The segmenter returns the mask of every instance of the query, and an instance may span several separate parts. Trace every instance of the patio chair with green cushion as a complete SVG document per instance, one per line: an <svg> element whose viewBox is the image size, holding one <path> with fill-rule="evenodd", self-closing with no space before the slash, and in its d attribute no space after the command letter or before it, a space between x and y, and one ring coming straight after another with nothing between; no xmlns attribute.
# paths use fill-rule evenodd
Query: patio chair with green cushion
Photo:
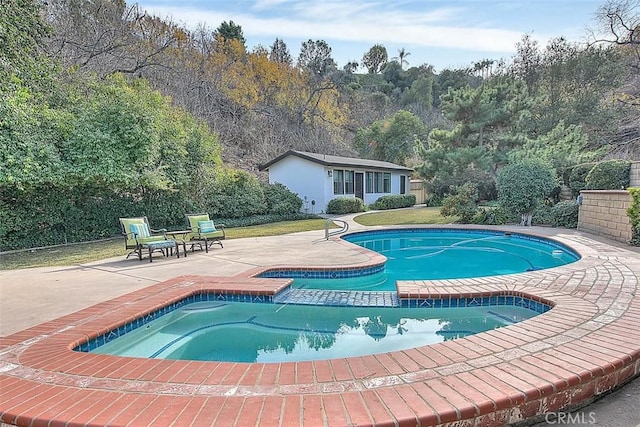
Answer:
<svg viewBox="0 0 640 427"><path fill-rule="evenodd" d="M205 250L208 254L208 249L215 244L219 244L222 249L223 247L222 241L226 238L225 228L224 224L215 224L210 218L208 214L204 213L193 214L188 212L185 216L188 228L191 232L189 237L191 241L196 241L204 243Z"/></svg>
<svg viewBox="0 0 640 427"><path fill-rule="evenodd" d="M150 262L152 262L152 254L156 251L161 251L165 256L169 255L169 250L175 250L179 259L178 243L173 239L167 239L165 233L167 229L151 229L147 217L124 218L119 218L122 234L125 240L125 248L133 250L127 254L127 259L131 254L136 254L141 261L145 249L148 253Z"/></svg>

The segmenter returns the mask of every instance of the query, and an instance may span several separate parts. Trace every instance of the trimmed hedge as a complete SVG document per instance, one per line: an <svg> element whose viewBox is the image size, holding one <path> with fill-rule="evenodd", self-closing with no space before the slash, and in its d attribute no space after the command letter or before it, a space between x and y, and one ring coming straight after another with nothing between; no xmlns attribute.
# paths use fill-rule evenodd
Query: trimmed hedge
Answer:
<svg viewBox="0 0 640 427"><path fill-rule="evenodd" d="M377 210L382 210L402 208L414 206L416 203L416 196L412 194L406 194L402 195L387 195L379 197L369 208Z"/></svg>
<svg viewBox="0 0 640 427"><path fill-rule="evenodd" d="M572 191L573 196L575 197L583 190L587 189L586 177L590 171L596 163L585 163L573 167L569 174L569 185Z"/></svg>
<svg viewBox="0 0 640 427"><path fill-rule="evenodd" d="M585 183L588 189L593 190L624 190L630 185L630 174L631 162L627 160L621 160L617 159L605 161L598 163L590 170L585 179Z"/></svg>
<svg viewBox="0 0 640 427"><path fill-rule="evenodd" d="M12 187L0 187L0 251L91 241L121 234L118 217L147 216L153 228L184 229L184 214L188 212L207 212L218 222L224 222L231 226L252 225L271 222L307 218L299 212L303 201L280 184L261 184L255 177L244 172L233 171L219 176L210 183L193 180L194 187L177 190L152 190L144 188L128 192L79 185L72 187L31 187L27 189Z"/></svg>
<svg viewBox="0 0 640 427"><path fill-rule="evenodd" d="M363 212L365 208L363 200L359 198L343 197L339 197L333 199L329 201L327 208L327 214L342 214Z"/></svg>
<svg viewBox="0 0 640 427"><path fill-rule="evenodd" d="M316 215L312 214L299 213L277 214L255 215L243 218L215 218L216 223L224 224L227 228L252 226L257 225L267 224L284 221L289 221L320 218Z"/></svg>

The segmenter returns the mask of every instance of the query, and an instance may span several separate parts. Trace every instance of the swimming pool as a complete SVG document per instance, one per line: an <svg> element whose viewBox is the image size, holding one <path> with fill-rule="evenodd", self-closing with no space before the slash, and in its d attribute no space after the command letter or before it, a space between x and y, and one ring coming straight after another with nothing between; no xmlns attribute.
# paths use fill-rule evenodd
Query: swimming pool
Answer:
<svg viewBox="0 0 640 427"><path fill-rule="evenodd" d="M519 273L556 267L577 261L581 256L566 246L552 240L529 236L525 234L483 230L411 228L411 229L370 231L354 233L343 236L344 240L384 255L387 259L385 266L377 271L372 270L357 272L349 271L344 274L337 273L330 276L320 274L268 271L260 277L294 277L293 288L348 290L395 291L396 280L435 280L492 276Z"/></svg>
<svg viewBox="0 0 640 427"><path fill-rule="evenodd" d="M499 232L444 229L405 229L355 233L344 236L345 240L384 255L388 261L379 265L344 269L274 269L261 273L259 277L296 277L292 284L270 300L257 303L235 302L237 296L210 301L207 296L198 296L196 300L184 301L148 321L139 319L80 347L76 350L135 357L240 362L279 362L329 359L383 353L418 347L478 333L525 320L550 309L550 304L509 296L483 296L479 298L417 299L399 301L395 289L395 281L472 277L507 274L551 268L579 260L579 255L569 248L553 241L524 235Z"/></svg>
<svg viewBox="0 0 640 427"><path fill-rule="evenodd" d="M271 363L275 362L321 360L383 353L423 346L466 336L512 324L535 316L537 311L517 305L519 300L512 298L509 304L480 306L478 300L465 308L429 308L337 307L206 301L187 304L138 328L95 348L92 352L122 356L150 358L253 363L258 362Z"/></svg>

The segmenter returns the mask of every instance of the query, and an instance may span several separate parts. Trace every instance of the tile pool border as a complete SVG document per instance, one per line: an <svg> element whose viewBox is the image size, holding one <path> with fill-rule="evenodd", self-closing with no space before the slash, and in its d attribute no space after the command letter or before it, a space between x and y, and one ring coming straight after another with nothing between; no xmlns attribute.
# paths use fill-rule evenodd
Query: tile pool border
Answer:
<svg viewBox="0 0 640 427"><path fill-rule="evenodd" d="M118 338L191 303L204 302L237 302L253 304L273 304L275 298L283 289L271 295L256 295L248 292L232 294L202 290L190 294L184 298L167 304L110 330L94 338L88 339L72 349L81 352L90 352ZM549 310L555 305L552 301L521 292L508 291L477 293L458 297L454 296L430 298L426 297L413 298L409 296L400 299L399 307L386 307L389 308L463 308L497 306L511 306L525 308L540 314Z"/></svg>
<svg viewBox="0 0 640 427"><path fill-rule="evenodd" d="M252 277L271 278L316 279L336 279L360 277L382 272L385 267L386 260L385 256L351 242L348 238L350 236L395 234L400 231L404 233L448 233L446 232L486 234L499 236L508 235L523 239L547 244L553 247L569 253L578 261L581 257L580 253L570 246L551 238L510 231L492 230L480 228L454 228L442 227L436 228L404 227L402 228L387 228L350 232L334 238L340 242L351 245L377 255L376 259L365 265L338 267L293 267L287 266L262 268L253 273Z"/></svg>
<svg viewBox="0 0 640 427"><path fill-rule="evenodd" d="M509 276L443 281L407 281L398 283L399 294L419 298L509 290L528 293L557 303L553 310L511 326L423 348L364 357L305 363L239 364L136 359L72 352L73 345L129 318L133 318L191 292L207 290L241 292L249 288L268 294L287 284L285 280L244 277L225 278L185 276L157 284L0 339L0 421L25 425L48 424L124 425L213 424L253 425L278 420L284 425L318 425L327 420L339 424L378 425L382 424L479 426L522 422L547 413L586 404L595 396L609 392L640 374L640 288L640 257L581 235L563 237L564 241L576 245L584 259L567 266Z"/></svg>

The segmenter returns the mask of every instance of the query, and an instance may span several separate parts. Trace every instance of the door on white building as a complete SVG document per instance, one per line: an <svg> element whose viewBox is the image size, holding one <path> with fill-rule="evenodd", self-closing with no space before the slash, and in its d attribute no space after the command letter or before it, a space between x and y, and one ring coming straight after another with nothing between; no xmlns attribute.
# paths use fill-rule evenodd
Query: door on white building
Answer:
<svg viewBox="0 0 640 427"><path fill-rule="evenodd" d="M355 172L355 176L354 189L355 197L359 198L364 201L364 173L360 172Z"/></svg>

